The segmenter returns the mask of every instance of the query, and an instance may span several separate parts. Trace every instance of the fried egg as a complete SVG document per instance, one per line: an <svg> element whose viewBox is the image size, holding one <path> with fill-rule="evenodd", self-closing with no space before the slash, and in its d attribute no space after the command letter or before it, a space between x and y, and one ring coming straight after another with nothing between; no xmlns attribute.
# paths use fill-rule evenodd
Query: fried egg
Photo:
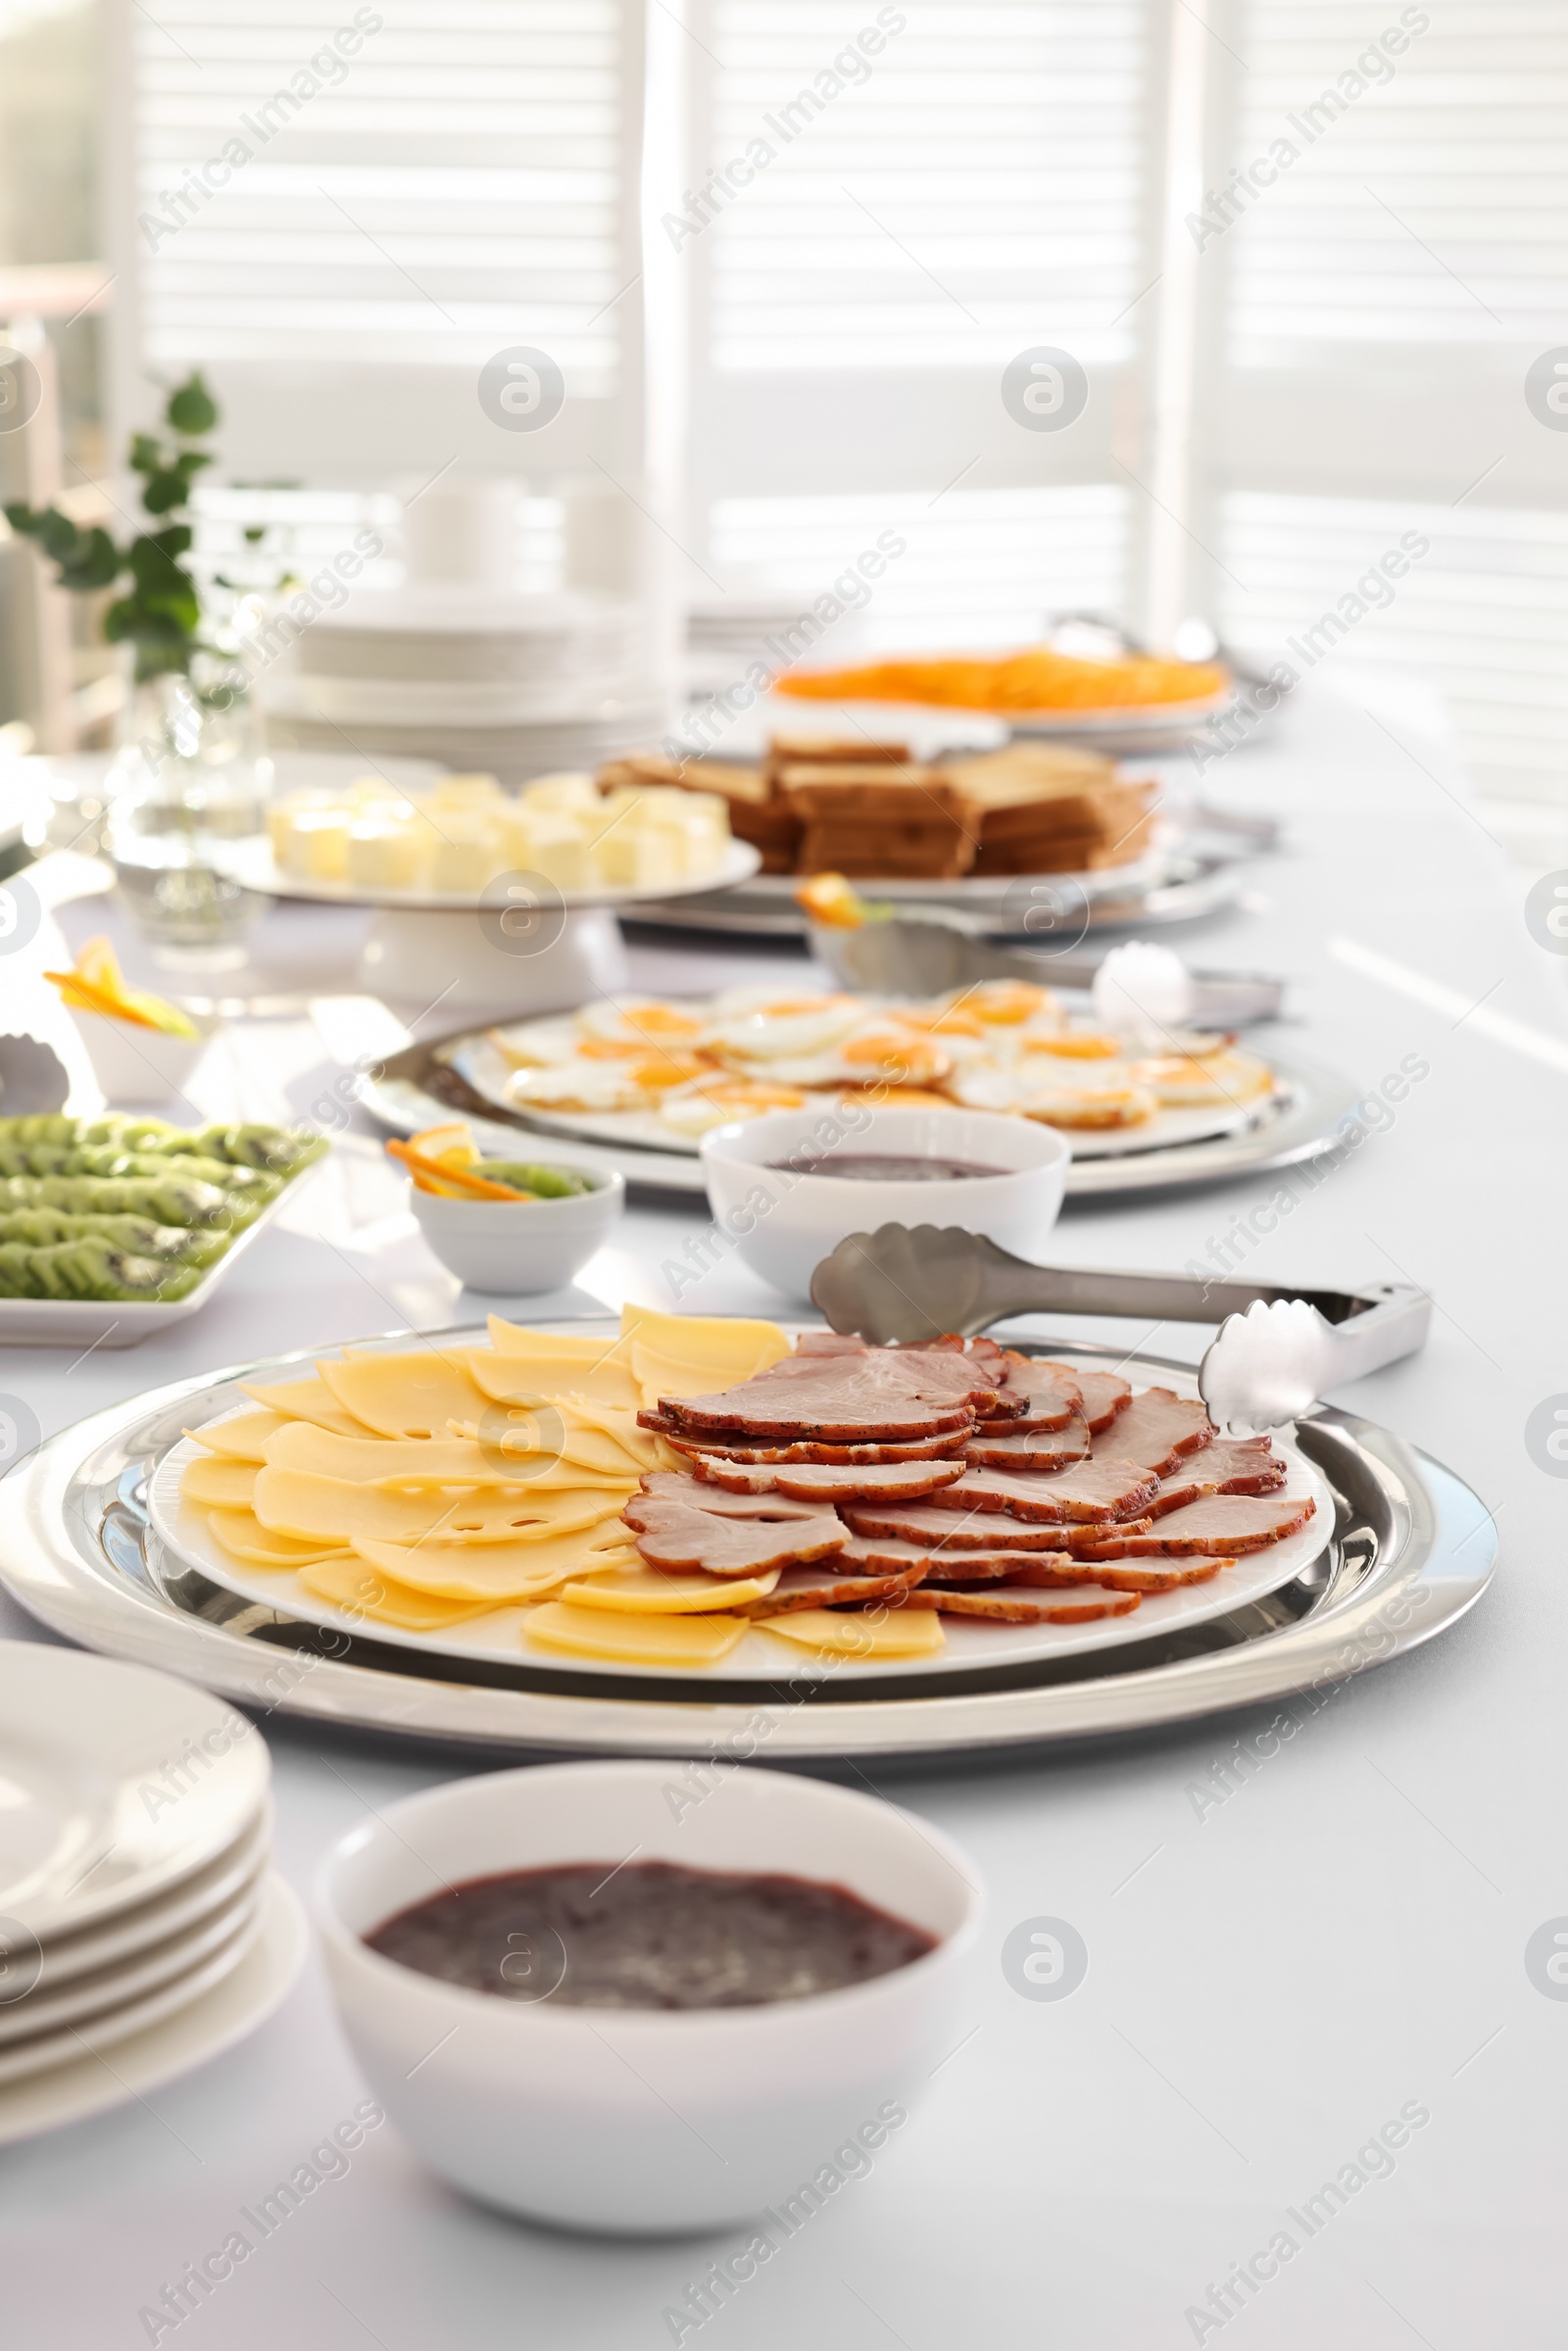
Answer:
<svg viewBox="0 0 1568 2351"><path fill-rule="evenodd" d="M1180 1055L1146 1058L1129 1064L1129 1075L1152 1091L1161 1105L1175 1107L1239 1104L1265 1097L1274 1089L1273 1073L1263 1061L1246 1053L1228 1052L1200 1058Z"/></svg>
<svg viewBox="0 0 1568 2351"><path fill-rule="evenodd" d="M641 1074L651 1065L620 1058L611 1062L580 1060L514 1071L506 1086L507 1098L515 1107L601 1113L648 1108L658 1098L658 1085L644 1085Z"/></svg>
<svg viewBox="0 0 1568 2351"><path fill-rule="evenodd" d="M1059 1025L1063 1016L1059 1002L1050 989L1019 980L997 980L979 983L954 1000L987 1026L1011 1027L1027 1022Z"/></svg>
<svg viewBox="0 0 1568 2351"><path fill-rule="evenodd" d="M602 1001L587 1005L576 1015L576 1026L584 1040L590 1040L602 1050L607 1047L633 1053L649 1048L691 1044L703 1034L705 1022L673 1004L653 1000Z"/></svg>
<svg viewBox="0 0 1568 2351"><path fill-rule="evenodd" d="M1152 1115L1158 1103L1152 1090L1135 1082L1126 1068L1104 1066L1076 1084L1032 1064L1018 1063L1009 1068L984 1067L958 1072L947 1089L953 1099L971 1109L1023 1115L1064 1129L1100 1129L1141 1124Z"/></svg>
<svg viewBox="0 0 1568 2351"><path fill-rule="evenodd" d="M660 1103L660 1116L672 1130L686 1137L697 1137L719 1125L760 1116L774 1109L803 1107L807 1098L801 1090L779 1084L742 1078L710 1077L665 1096Z"/></svg>
<svg viewBox="0 0 1568 2351"><path fill-rule="evenodd" d="M892 1021L881 1020L862 1025L836 1046L815 1053L777 1057L767 1063L768 1074L779 1083L814 1088L844 1084L928 1087L948 1074L954 1059L939 1040Z"/></svg>
<svg viewBox="0 0 1568 2351"><path fill-rule="evenodd" d="M775 1065L805 1056L825 1054L865 1020L865 1004L853 997L775 998L761 1002L743 1012L715 1021L704 1036L707 1049L727 1067L746 1073L753 1064L766 1064L771 1073L782 1075ZM794 1082L794 1071L783 1082Z"/></svg>

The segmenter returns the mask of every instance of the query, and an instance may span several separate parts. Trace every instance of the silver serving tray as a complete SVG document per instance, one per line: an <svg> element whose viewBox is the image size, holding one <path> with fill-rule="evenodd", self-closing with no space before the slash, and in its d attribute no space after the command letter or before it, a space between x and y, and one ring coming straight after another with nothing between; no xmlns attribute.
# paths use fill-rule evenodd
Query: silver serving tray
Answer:
<svg viewBox="0 0 1568 2351"><path fill-rule="evenodd" d="M1281 1592L1224 1617L1114 1652L1114 1671L1093 1653L1050 1663L985 1668L933 1695L913 1682L880 1681L852 1699L785 1690L719 1702L699 1680L675 1682L662 1698L628 1698L623 1681L505 1662L483 1671L318 1628L224 1592L163 1550L146 1518L145 1486L198 1395L218 1408L241 1401L236 1384L311 1361L308 1351L185 1380L90 1416L38 1448L8 1480L6 1586L43 1623L94 1649L187 1676L255 1711L407 1738L474 1754L721 1756L786 1765L1004 1751L1151 1729L1332 1686L1419 1644L1457 1621L1481 1595L1494 1568L1494 1526L1481 1499L1452 1473L1372 1422L1324 1405L1297 1426L1298 1440L1335 1489L1336 1524L1317 1558ZM1144 1376L1188 1368L1170 1359L1057 1342ZM482 1341L482 1332L411 1335ZM1050 1342L1012 1341L1048 1352Z"/></svg>
<svg viewBox="0 0 1568 2351"><path fill-rule="evenodd" d="M1339 1125L1358 1099L1351 1083L1335 1073L1269 1053L1287 1099L1260 1104L1253 1120L1236 1132L1190 1143L1129 1149L1123 1153L1074 1160L1065 1179L1067 1198L1102 1198L1211 1184L1280 1168L1324 1155L1337 1146ZM517 1131L571 1143L575 1152L622 1175L629 1186L705 1198L703 1165L694 1149L689 1151L571 1136L558 1123L545 1124L502 1106L471 1087L451 1062L471 1030L450 1037L413 1046L387 1059L363 1086L359 1100L369 1116L390 1132L406 1136L460 1115L468 1119L480 1143L503 1155L513 1151Z"/></svg>
<svg viewBox="0 0 1568 2351"><path fill-rule="evenodd" d="M1081 875L1017 876L978 881L885 882L873 880L860 885L866 895L914 906L929 904L961 907L980 935L1039 945L1023 924L1028 880L1077 884L1087 896L1085 934L1094 935L1199 920L1231 905L1247 885L1248 875L1235 847L1224 850L1180 850L1135 869L1124 887L1104 871ZM758 876L727 891L705 892L623 909L623 921L635 931L710 932L716 935L807 939L810 926L793 897L804 876Z"/></svg>

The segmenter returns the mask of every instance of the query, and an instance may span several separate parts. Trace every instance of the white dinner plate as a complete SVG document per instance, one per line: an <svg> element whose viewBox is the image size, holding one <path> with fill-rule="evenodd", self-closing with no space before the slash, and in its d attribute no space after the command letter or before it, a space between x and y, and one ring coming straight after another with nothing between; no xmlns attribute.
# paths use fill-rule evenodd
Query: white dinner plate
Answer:
<svg viewBox="0 0 1568 2351"><path fill-rule="evenodd" d="M47 1951L36 1983L22 1995L0 2003L0 2082L11 2050L57 2035L67 2025L84 2033L94 2030L99 2022L179 1979L226 1947L256 1912L267 1857L262 1853L234 1894L214 1913L146 1947L58 1984L52 1978Z"/></svg>
<svg viewBox="0 0 1568 2351"><path fill-rule="evenodd" d="M614 1148L658 1151L698 1161L698 1139L679 1134L655 1110L609 1112L554 1111L533 1104L515 1105L509 1101L505 1085L514 1066L491 1041L489 1032L477 1031L461 1039L445 1055L460 1078L497 1108L524 1118L539 1132ZM1137 1125L1119 1129L1060 1130L1074 1159L1122 1157L1236 1134L1285 1113L1295 1099L1289 1086L1281 1083L1271 1094L1241 1102L1163 1109ZM496 1034L532 1034L544 1050L568 1043L577 1033L571 1015L510 1024ZM819 1101L823 1110L832 1110L840 1100L841 1087L806 1091L808 1103ZM1094 1062L1070 1064L1092 1077ZM527 1156L521 1146L512 1156Z"/></svg>
<svg viewBox="0 0 1568 2351"><path fill-rule="evenodd" d="M828 1680L845 1689L868 1680L916 1677L938 1688L946 1677L979 1668L1055 1658L1126 1644L1223 1615L1291 1582L1318 1555L1334 1530L1334 1498L1322 1478L1291 1442L1275 1436L1289 1474L1281 1496L1311 1495L1315 1513L1298 1533L1259 1551L1243 1554L1210 1581L1145 1597L1130 1614L1076 1624L1012 1625L945 1616L946 1653L941 1658L871 1661L822 1657L785 1636L751 1629L726 1658L711 1667L675 1669L571 1656L526 1642L527 1605L501 1606L435 1634L414 1633L357 1615L309 1592L295 1571L269 1571L232 1557L211 1534L204 1514L180 1500L179 1473L205 1450L186 1439L171 1450L148 1486L148 1504L154 1530L169 1548L225 1590L305 1622L401 1647L466 1661L509 1660L547 1675L612 1677L645 1685L699 1681L706 1686L807 1678ZM1196 1384L1172 1375L1171 1384L1196 1395Z"/></svg>
<svg viewBox="0 0 1568 2351"><path fill-rule="evenodd" d="M269 1798L258 1817L213 1865L180 1882L171 1892L82 1932L47 1938L30 1957L49 1985L57 1986L113 1964L130 1964L145 1949L194 1928L227 1905L254 1881L271 1846L272 1807Z"/></svg>
<svg viewBox="0 0 1568 2351"><path fill-rule="evenodd" d="M224 1922L224 1933L214 1949L201 1939L202 1957L137 1996L74 2024L0 2048L0 2087L74 2058L85 2047L94 2052L112 2048L120 2039L172 2015L232 1973L259 1931L262 1912L262 1893L259 1886Z"/></svg>
<svg viewBox="0 0 1568 2351"><path fill-rule="evenodd" d="M270 1224L285 1202L295 1197L299 1184L320 1160L316 1160L291 1177L183 1297L172 1300L146 1299L123 1302L90 1299L0 1298L0 1346L68 1347L77 1351L101 1347L115 1349L130 1347L203 1310L236 1259Z"/></svg>
<svg viewBox="0 0 1568 2351"><path fill-rule="evenodd" d="M79 2042L67 2062L0 2087L0 2145L8 2144L145 2097L248 2036L273 2013L297 1981L309 1945L304 1910L286 1884L273 1873L263 1884L257 1932L232 1970L158 2022L148 2022L113 2044L112 2057L101 2059Z"/></svg>
<svg viewBox="0 0 1568 2351"><path fill-rule="evenodd" d="M270 1792L270 1757L264 1740L229 1704L163 1673L39 1642L0 1642L0 1917L43 1943L149 1901L220 1857L258 1816Z"/></svg>

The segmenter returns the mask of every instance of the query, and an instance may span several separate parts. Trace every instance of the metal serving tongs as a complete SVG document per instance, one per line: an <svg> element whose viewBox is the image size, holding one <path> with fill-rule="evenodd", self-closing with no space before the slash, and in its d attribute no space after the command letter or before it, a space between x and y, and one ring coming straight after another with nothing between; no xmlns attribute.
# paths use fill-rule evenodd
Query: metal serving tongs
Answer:
<svg viewBox="0 0 1568 2351"><path fill-rule="evenodd" d="M889 1224L872 1234L850 1235L814 1269L809 1296L834 1330L877 1343L973 1335L1009 1316L1039 1311L1221 1324L1199 1368L1199 1390L1216 1426L1230 1435L1259 1434L1297 1419L1325 1392L1417 1350L1426 1339L1432 1311L1430 1296L1410 1285L1376 1283L1351 1291L1293 1289L1189 1276L1041 1267L1018 1258L964 1229Z"/></svg>
<svg viewBox="0 0 1568 2351"><path fill-rule="evenodd" d="M881 996L924 998L990 979L1015 978L1054 988L1089 989L1102 958L1000 947L974 931L956 909L926 907L920 913L867 921L852 928L813 924L812 947L844 986ZM1192 1027L1223 1030L1277 1016L1285 989L1280 979L1253 973L1193 975L1186 1019Z"/></svg>

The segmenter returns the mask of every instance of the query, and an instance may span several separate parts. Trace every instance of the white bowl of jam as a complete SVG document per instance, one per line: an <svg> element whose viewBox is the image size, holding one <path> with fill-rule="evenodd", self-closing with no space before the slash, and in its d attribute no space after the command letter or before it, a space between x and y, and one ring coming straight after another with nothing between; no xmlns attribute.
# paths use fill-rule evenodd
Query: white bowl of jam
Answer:
<svg viewBox="0 0 1568 2351"><path fill-rule="evenodd" d="M712 1214L747 1265L790 1299L808 1298L812 1271L849 1234L874 1232L884 1224L960 1226L1026 1259L1037 1260L1059 1211L1071 1155L1067 1141L1053 1129L1021 1117L942 1107L879 1107L848 1100L827 1107L778 1111L710 1131L700 1146Z"/></svg>
<svg viewBox="0 0 1568 2351"><path fill-rule="evenodd" d="M983 1908L972 1865L942 1834L876 1798L781 1772L609 1761L531 1768L465 1779L388 1806L334 1847L318 1878L317 1914L340 2019L374 2092L418 2154L453 2184L488 2204L570 2229L611 2233L679 2233L753 2222L753 2271L808 2215L874 2165L907 2123L914 2098L963 2030L959 2001Z"/></svg>

